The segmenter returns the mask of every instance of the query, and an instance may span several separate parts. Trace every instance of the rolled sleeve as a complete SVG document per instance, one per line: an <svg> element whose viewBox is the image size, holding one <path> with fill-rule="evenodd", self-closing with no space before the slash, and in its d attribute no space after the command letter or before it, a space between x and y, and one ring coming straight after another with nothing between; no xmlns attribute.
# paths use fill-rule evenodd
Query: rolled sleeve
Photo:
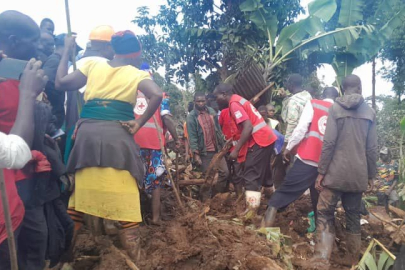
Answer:
<svg viewBox="0 0 405 270"><path fill-rule="evenodd" d="M30 148L22 138L16 135L11 135L13 134L7 135L0 132L0 167L10 169L21 169L30 161L32 157Z"/></svg>

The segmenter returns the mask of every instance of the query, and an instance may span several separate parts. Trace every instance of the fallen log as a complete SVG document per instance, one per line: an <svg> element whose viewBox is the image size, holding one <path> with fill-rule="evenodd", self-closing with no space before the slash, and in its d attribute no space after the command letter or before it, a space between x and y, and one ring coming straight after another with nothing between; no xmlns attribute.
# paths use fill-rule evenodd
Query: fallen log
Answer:
<svg viewBox="0 0 405 270"><path fill-rule="evenodd" d="M388 206L389 211L393 213L399 217L404 219L405 217L405 211L396 207L395 207L391 205Z"/></svg>
<svg viewBox="0 0 405 270"><path fill-rule="evenodd" d="M205 181L204 179L190 179L186 180L182 180L178 181L178 185L180 186L195 185L202 185L206 182Z"/></svg>

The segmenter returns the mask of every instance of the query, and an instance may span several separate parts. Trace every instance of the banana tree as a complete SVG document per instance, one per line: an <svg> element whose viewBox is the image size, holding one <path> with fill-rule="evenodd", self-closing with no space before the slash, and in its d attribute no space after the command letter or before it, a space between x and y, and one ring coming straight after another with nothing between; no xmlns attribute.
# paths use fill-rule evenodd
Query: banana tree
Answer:
<svg viewBox="0 0 405 270"><path fill-rule="evenodd" d="M357 67L369 60L379 52L385 42L396 28L402 25L405 20L405 7L395 12L391 11L392 17L379 28L374 24L364 24L363 15L364 2L360 0L341 0L341 10L337 10L336 0L314 0L309 5L309 16L284 28L276 38L277 32L273 26L277 21L273 13L261 5L261 0L246 0L240 4L241 11L245 12L245 16L258 28L266 33L268 37L268 54L264 56L267 62L264 75L267 80L273 69L293 57L307 58L312 54L320 55L323 63L331 64L337 75L337 82L340 83L343 78L351 73ZM338 11L338 28L326 32L326 24ZM394 0L386 0L381 2L378 12L386 12Z"/></svg>

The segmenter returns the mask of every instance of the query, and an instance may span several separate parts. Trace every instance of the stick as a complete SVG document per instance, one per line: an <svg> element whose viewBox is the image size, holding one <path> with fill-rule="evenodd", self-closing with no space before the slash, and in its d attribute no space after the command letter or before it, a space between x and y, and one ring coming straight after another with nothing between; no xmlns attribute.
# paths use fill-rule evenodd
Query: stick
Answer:
<svg viewBox="0 0 405 270"><path fill-rule="evenodd" d="M8 247L9 249L11 264L11 269L14 270L18 270L17 257L15 241L12 225L8 197L6 191L5 182L3 172L3 171L0 167L0 186L1 196L3 207L5 222L7 234Z"/></svg>
<svg viewBox="0 0 405 270"><path fill-rule="evenodd" d="M399 227L399 226L390 221L387 220L381 217L375 213L370 210L369 212L373 215L378 219L383 222L389 224L395 228L398 229Z"/></svg>
<svg viewBox="0 0 405 270"><path fill-rule="evenodd" d="M405 217L405 211L404 211L401 209L395 207L391 205L388 206L389 211L390 211L395 214L399 217L404 219Z"/></svg>
<svg viewBox="0 0 405 270"><path fill-rule="evenodd" d="M401 229L403 226L405 222L405 218L404 218L401 223L397 230L393 236L391 241L388 246L388 248L389 250L392 246L394 242L394 239L400 234L401 230Z"/></svg>
<svg viewBox="0 0 405 270"><path fill-rule="evenodd" d="M130 258L130 257L125 254L112 244L111 245L111 249L118 253L125 261L128 267L132 270L140 270Z"/></svg>
<svg viewBox="0 0 405 270"><path fill-rule="evenodd" d="M180 181L179 180L179 154L180 153L176 152L176 166L175 164L176 168L175 166L176 170L176 182Z"/></svg>
<svg viewBox="0 0 405 270"><path fill-rule="evenodd" d="M170 167L167 162L167 157L165 153L164 148L163 142L161 136L163 133L163 132L157 122L155 115L153 115L153 119L157 130L158 131L158 135L160 146L164 160L165 165L169 178L172 183L173 187L173 190L175 194L176 199L182 211L184 210L184 207L179 194L176 183L173 180L172 173L171 175Z"/></svg>
<svg viewBox="0 0 405 270"><path fill-rule="evenodd" d="M267 87L262 90L257 94L249 101L253 104L254 104L258 101L261 96L274 85L274 82L270 83Z"/></svg>
<svg viewBox="0 0 405 270"><path fill-rule="evenodd" d="M70 15L69 4L69 0L65 0L65 7L67 26L68 34L66 35L71 36L72 36L71 26ZM77 91L77 104L79 116L81 114L82 108L81 100L81 96L79 91ZM72 55L72 59L71 59L73 67L73 71L75 71L77 69L76 62L76 49L74 49Z"/></svg>
<svg viewBox="0 0 405 270"><path fill-rule="evenodd" d="M203 179L191 179L187 180L182 180L178 181L178 185L180 186L195 185L201 185L205 184L205 180Z"/></svg>

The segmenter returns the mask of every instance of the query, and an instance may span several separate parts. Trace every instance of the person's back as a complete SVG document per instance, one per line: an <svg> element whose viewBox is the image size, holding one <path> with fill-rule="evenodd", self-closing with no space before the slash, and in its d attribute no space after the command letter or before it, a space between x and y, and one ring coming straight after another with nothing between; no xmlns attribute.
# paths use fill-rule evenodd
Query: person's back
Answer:
<svg viewBox="0 0 405 270"><path fill-rule="evenodd" d="M347 262L353 265L357 264L361 246L361 227L360 222L362 193L367 190L367 182L372 183L376 173L377 149L376 113L365 103L362 94L361 79L355 75L349 75L344 80L342 84L345 95L337 100L330 109L325 132L321 157L318 166L319 173L315 187L320 191L317 209L317 219L318 245L316 245L314 258L307 262L313 267L316 262L317 269L329 269L329 261L333 246L335 230L334 215L337 203L341 200L346 216L346 248L350 251Z"/></svg>
<svg viewBox="0 0 405 270"><path fill-rule="evenodd" d="M357 192L365 191L367 188L369 174L375 174L375 166L368 166L369 158L368 153L377 151L377 144L371 141L376 138L375 129L370 128L376 124L375 112L366 104L361 94L350 94L337 99L335 104L331 108L329 114L330 119L334 119L336 130L330 130L329 134L325 134L324 144L326 147L330 146L329 138L336 136L335 145L335 150L327 173L324 182L324 186L335 189L344 191ZM324 164L321 160L322 166Z"/></svg>

